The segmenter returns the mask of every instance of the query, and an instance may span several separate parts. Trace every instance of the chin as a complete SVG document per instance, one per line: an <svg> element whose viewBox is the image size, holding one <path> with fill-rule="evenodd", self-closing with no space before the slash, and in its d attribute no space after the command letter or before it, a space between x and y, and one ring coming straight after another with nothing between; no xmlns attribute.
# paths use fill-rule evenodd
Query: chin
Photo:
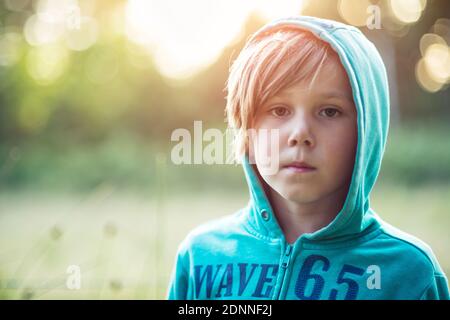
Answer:
<svg viewBox="0 0 450 320"><path fill-rule="evenodd" d="M320 198L316 193L311 190L304 190L304 188L292 188L294 189L286 190L282 190L284 191L280 193L281 196L287 200L298 203L308 203L316 201Z"/></svg>

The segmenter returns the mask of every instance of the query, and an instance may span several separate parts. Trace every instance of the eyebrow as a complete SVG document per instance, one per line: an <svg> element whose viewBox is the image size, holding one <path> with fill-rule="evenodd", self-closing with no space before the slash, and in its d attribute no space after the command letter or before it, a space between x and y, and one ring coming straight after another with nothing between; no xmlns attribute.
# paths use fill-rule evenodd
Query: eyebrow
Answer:
<svg viewBox="0 0 450 320"><path fill-rule="evenodd" d="M323 98L336 98L345 100L349 103L353 104L354 102L353 97L350 97L340 91L336 90L329 90L331 91L327 91L319 92L318 95ZM272 102L273 100L277 101L278 99L282 99L290 96L290 90L284 90L269 98L267 102Z"/></svg>
<svg viewBox="0 0 450 320"><path fill-rule="evenodd" d="M346 100L350 103L354 103L353 98L339 91L330 91L326 92L323 92L319 95L325 98L337 98Z"/></svg>

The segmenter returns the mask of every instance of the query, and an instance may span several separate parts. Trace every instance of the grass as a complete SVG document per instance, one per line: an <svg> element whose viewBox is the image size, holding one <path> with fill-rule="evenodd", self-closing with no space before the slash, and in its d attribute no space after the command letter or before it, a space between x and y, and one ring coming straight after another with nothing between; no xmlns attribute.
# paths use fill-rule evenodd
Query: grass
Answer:
<svg viewBox="0 0 450 320"><path fill-rule="evenodd" d="M211 187L207 190L178 193L144 194L127 193L108 185L101 185L89 193L48 193L33 191L15 192L3 192L0 197L0 298L21 299L164 299L177 247L188 231L202 222L231 213L245 205L247 201L247 191L241 188L225 191L221 186ZM450 275L450 237L448 230L450 223L449 206L450 186L434 185L424 185L414 188L383 184L377 185L373 193L372 206L384 219L398 227L417 236L430 244L446 273ZM81 290L70 290L66 287L67 267L75 264L81 268Z"/></svg>
<svg viewBox="0 0 450 320"><path fill-rule="evenodd" d="M191 229L202 222L234 212L247 203L247 192L241 168L230 166L176 166L169 163L167 151L128 136L120 136L98 145L50 144L44 140L5 144L0 145L0 298L17 299L80 299L113 299L117 298L146 299L164 298L177 246ZM447 124L419 125L410 124L391 130L379 180L372 194L372 207L387 221L427 242L433 249L446 273L450 276L450 208L450 143L449 136L450 128ZM67 268L72 265L80 266L82 276L80 290L70 290L66 288Z"/></svg>

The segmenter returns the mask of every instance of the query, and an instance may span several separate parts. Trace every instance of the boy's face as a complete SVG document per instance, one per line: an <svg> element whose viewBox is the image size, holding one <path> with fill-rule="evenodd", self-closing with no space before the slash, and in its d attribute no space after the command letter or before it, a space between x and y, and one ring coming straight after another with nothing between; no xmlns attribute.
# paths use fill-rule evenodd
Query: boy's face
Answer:
<svg viewBox="0 0 450 320"><path fill-rule="evenodd" d="M304 80L280 92L258 108L253 127L256 132L250 143L251 153L259 172L266 183L284 198L299 204L308 204L327 199L345 198L351 178L357 144L357 115L352 96L352 92L347 75L337 57L330 57L323 65L312 84L310 79ZM255 150L256 142L255 138L259 139L260 129L278 129L279 141L279 153L272 156L278 156L278 169L275 174L265 174L263 168L267 160L266 156L272 152L270 143ZM304 162L313 169L302 169L301 162Z"/></svg>

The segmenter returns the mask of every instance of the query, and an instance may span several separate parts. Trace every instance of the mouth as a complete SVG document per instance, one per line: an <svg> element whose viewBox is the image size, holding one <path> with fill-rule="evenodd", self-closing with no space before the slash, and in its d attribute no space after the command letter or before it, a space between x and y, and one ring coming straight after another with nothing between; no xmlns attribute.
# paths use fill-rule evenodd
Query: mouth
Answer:
<svg viewBox="0 0 450 320"><path fill-rule="evenodd" d="M295 161L283 166L283 168L295 173L307 173L312 172L316 170L316 168L303 161Z"/></svg>

